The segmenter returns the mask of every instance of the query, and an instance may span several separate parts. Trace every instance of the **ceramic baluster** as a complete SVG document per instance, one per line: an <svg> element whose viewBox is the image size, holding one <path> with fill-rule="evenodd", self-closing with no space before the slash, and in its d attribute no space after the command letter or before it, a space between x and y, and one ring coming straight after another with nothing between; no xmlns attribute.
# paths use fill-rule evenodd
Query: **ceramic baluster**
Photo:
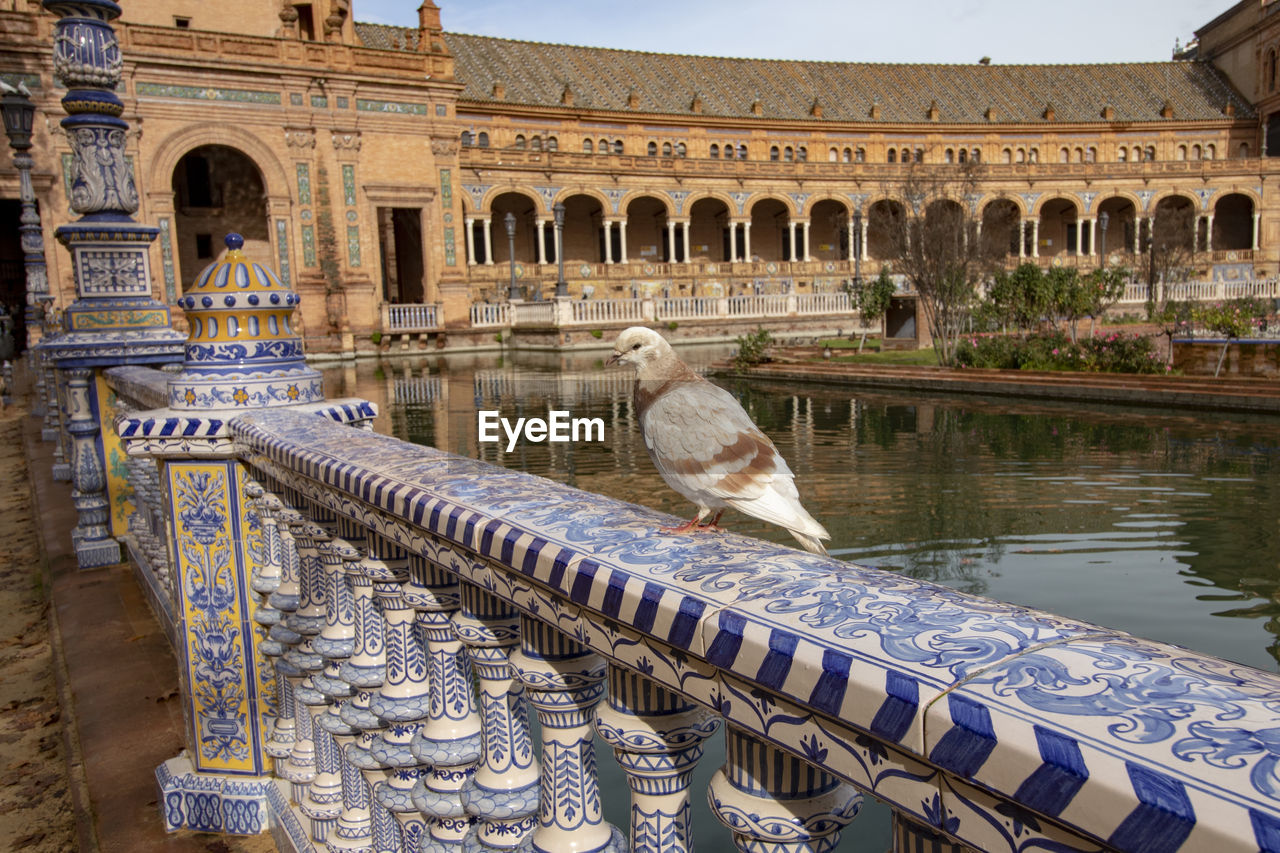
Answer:
<svg viewBox="0 0 1280 853"><path fill-rule="evenodd" d="M478 682L483 741L482 762L460 791L463 805L476 820L464 843L465 851L506 851L518 848L535 828L539 799L539 769L532 743L524 687L513 675L509 661L511 650L519 644L519 615L512 607L471 583L461 583L461 610L452 617L454 632L467 649Z"/></svg>
<svg viewBox="0 0 1280 853"><path fill-rule="evenodd" d="M268 630L268 638L262 645L263 653L275 660L279 704L277 720L266 746L268 753L279 759L287 759L298 744L294 711L296 702L292 686L301 679L302 672L281 658L288 650L301 641L301 636L286 626L286 619L297 609L300 599L300 562L291 526L302 521L301 515L291 508L282 504L274 513L279 544L281 575L277 588L268 595L267 604L281 613L281 618ZM286 762L277 761L277 775L292 781L285 771ZM312 777L308 773L306 783Z"/></svg>
<svg viewBox="0 0 1280 853"><path fill-rule="evenodd" d="M696 764L703 754L703 741L717 729L720 720L714 714L634 672L612 664L609 668L609 698L596 709L596 730L613 749L632 789L631 840L632 850L677 853L693 850L692 826L688 791Z"/></svg>
<svg viewBox="0 0 1280 853"><path fill-rule="evenodd" d="M389 773L388 779L374 787L376 801L395 814L403 833L405 850L416 851L426 823L412 800L412 790L420 774L420 760L410 750L413 737L430 712L428 667L422 633L417 624L417 613L410 600L428 594L428 590L416 584L411 573L401 585L381 584L375 585L375 595L382 607L386 641L386 678L380 689L370 699L370 710L388 725L370 748L370 753ZM405 559L405 553L393 544L389 549L380 547L377 553L399 560Z"/></svg>
<svg viewBox="0 0 1280 853"><path fill-rule="evenodd" d="M707 797L713 813L733 832L736 847L742 851L776 851L780 853L826 853L838 846L841 829L856 816L861 807L862 797L852 786L726 722L726 765L715 773Z"/></svg>
<svg viewBox="0 0 1280 853"><path fill-rule="evenodd" d="M541 793L538 823L532 836L532 849L540 853L567 850L583 853L602 851L621 853L627 849L623 833L603 820L591 723L594 709L605 693L605 660L545 623L523 614L521 618L521 647L510 656L511 667L525 687L528 700L537 711L542 728Z"/></svg>
<svg viewBox="0 0 1280 853"><path fill-rule="evenodd" d="M452 628L451 618L459 606L459 582L454 574L424 559L410 557L410 571L427 594L409 599L416 609L427 649L431 690L430 714L411 744L412 751L429 769L423 772L414 787L413 802L428 818L427 830L430 837L422 840L421 851L460 848L472 823L463 806L460 791L473 774L482 754L481 726L473 684L470 662Z"/></svg>

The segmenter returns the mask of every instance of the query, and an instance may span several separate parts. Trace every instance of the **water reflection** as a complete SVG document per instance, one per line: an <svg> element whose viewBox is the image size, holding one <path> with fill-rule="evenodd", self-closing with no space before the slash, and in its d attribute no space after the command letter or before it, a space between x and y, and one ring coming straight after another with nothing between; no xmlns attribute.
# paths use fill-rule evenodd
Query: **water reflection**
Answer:
<svg viewBox="0 0 1280 853"><path fill-rule="evenodd" d="M1280 505L1280 423L1265 418L1058 405L978 398L906 396L760 383L727 382L759 425L771 435L795 471L804 504L832 534L832 555L1198 649L1274 671L1280 630L1280 532L1274 507ZM662 483L643 448L625 371L604 371L602 354L453 355L359 364L326 372L330 396L360 395L380 404L379 431L685 516L692 508ZM504 417L544 416L551 407L606 420L604 444L521 444L512 452L477 440L476 409L498 409ZM786 532L748 517L725 515L733 530L788 544ZM697 366L722 357L725 347L685 349L682 354Z"/></svg>

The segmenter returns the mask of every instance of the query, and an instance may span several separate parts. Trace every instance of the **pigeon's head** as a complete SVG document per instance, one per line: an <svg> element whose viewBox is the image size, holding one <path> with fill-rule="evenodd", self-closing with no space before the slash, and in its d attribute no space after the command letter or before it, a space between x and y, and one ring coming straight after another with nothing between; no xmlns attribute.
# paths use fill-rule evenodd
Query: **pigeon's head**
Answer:
<svg viewBox="0 0 1280 853"><path fill-rule="evenodd" d="M662 336L653 330L642 327L630 327L622 332L615 341L612 355L608 361L608 365L623 364L639 369L658 360L672 351L670 346Z"/></svg>

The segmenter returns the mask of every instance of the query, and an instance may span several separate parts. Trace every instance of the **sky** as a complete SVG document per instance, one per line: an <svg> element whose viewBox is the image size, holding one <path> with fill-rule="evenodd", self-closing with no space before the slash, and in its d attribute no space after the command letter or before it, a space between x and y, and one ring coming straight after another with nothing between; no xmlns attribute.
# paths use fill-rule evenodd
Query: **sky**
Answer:
<svg viewBox="0 0 1280 853"><path fill-rule="evenodd" d="M970 63L989 56L993 63L1082 63L1169 60L1176 38L1185 43L1201 27L1233 4L1230 0L935 0L619 0L437 0L445 31L546 42L697 55L842 61ZM416 27L418 0L352 0L355 20Z"/></svg>

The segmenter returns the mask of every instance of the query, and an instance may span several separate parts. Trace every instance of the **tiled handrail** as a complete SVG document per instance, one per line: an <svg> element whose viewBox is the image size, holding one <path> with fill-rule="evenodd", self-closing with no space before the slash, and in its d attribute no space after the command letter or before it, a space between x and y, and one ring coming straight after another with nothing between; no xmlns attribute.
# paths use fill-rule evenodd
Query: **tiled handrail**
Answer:
<svg viewBox="0 0 1280 853"><path fill-rule="evenodd" d="M393 727L356 752L393 771L374 788L374 801L398 817L403 842L457 827L447 803L460 803L489 838L529 831L537 796L495 810L470 787L497 772L526 773L535 765L510 760L528 732L513 721L508 672L514 671L543 720L544 808L533 831L538 849L565 849L565 831L592 849L621 849L601 820L586 722L601 699L597 725L637 784L648 755L661 754L670 777L700 754L710 708L725 720L729 759L708 792L713 807L744 843L764 843L769 825L796 842L837 831L857 811L858 797L841 779L890 803L899 814L980 849L1275 850L1280 836L1280 773L1273 745L1280 726L1280 677L1168 645L734 535L690 539L657 534L665 515L526 475L286 410L249 413L230 422L235 451L262 482L362 549L328 561L375 586L369 613L385 630L388 687L356 699L350 719L425 721L410 750ZM424 642L434 687L448 707L465 646L480 679L480 708L465 712L485 750L446 749L438 716L427 717L428 677L397 669L392 651ZM330 750L293 790L324 835L335 819L323 808L341 763ZM653 798L633 800L634 850L683 849L642 834L672 831ZM327 554L301 518L292 525L299 552ZM281 673L304 676L306 656L284 655ZM474 781L450 788L447 775L478 764ZM296 708L327 701L308 687ZM406 633L416 608L420 640ZM579 798L565 823L564 797ZM324 563L307 557L303 577Z"/></svg>

